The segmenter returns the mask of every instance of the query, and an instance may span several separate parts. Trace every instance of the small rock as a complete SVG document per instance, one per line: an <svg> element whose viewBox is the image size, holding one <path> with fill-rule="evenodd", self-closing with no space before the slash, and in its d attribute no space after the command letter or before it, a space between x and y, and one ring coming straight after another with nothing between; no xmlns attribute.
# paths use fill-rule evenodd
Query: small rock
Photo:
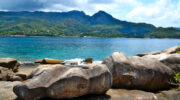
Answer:
<svg viewBox="0 0 180 100"><path fill-rule="evenodd" d="M92 63L93 62L93 58L92 57L88 57L90 58L87 58L81 62L88 63Z"/></svg>

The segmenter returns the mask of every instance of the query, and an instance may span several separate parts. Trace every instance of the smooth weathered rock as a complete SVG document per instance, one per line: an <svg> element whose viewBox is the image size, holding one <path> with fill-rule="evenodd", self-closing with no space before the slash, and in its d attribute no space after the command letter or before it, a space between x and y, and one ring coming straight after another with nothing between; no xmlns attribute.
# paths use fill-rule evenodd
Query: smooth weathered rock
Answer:
<svg viewBox="0 0 180 100"><path fill-rule="evenodd" d="M155 51L151 52L145 53L140 53L133 56L137 56L142 57L148 55L156 55L162 53L159 51Z"/></svg>
<svg viewBox="0 0 180 100"><path fill-rule="evenodd" d="M179 100L180 96L180 91L171 90L165 91L161 91L157 93L147 92L139 90L135 90L117 89L110 89L105 93L107 94L95 95L87 95L75 98L69 99L67 100ZM21 84L21 82L12 82L0 81L0 100L21 100L23 99L17 98L18 97L14 94L13 90L13 86ZM45 98L41 100L55 100L57 99Z"/></svg>
<svg viewBox="0 0 180 100"><path fill-rule="evenodd" d="M46 64L63 64L63 61L56 59L52 59L46 58L44 59L39 59L35 60L35 63Z"/></svg>
<svg viewBox="0 0 180 100"><path fill-rule="evenodd" d="M31 79L27 80L23 84L15 86L13 90L15 94L19 97L23 99L30 100L34 100L39 99L44 97L48 97L58 99L67 98L71 98L80 96L88 94L100 94L104 93L111 87L112 83L112 76L109 70L106 65L102 64L91 64L81 67L73 67L73 68L62 65L41 65L31 73Z"/></svg>
<svg viewBox="0 0 180 100"><path fill-rule="evenodd" d="M174 80L173 76L175 75L174 71L159 61L155 59L139 57L132 57L128 58L127 56L122 53L118 52L114 52L111 57L106 58L103 60L103 64L106 64L110 70L113 76L113 87L116 88L121 88L140 89L150 91L156 91L160 90L167 89L173 86L173 82Z"/></svg>
<svg viewBox="0 0 180 100"><path fill-rule="evenodd" d="M173 90L170 90L166 91L161 91L161 92L156 94L156 95L158 99L159 100L180 100L180 91Z"/></svg>
<svg viewBox="0 0 180 100"><path fill-rule="evenodd" d="M172 54L162 53L163 54L153 55L147 55L143 57L156 59L166 65L170 68L176 72L180 72L180 66L179 68L180 62L180 54L176 53Z"/></svg>
<svg viewBox="0 0 180 100"><path fill-rule="evenodd" d="M170 68L176 72L179 72L180 70L180 66L179 68L180 62L180 54L176 52L180 50L180 46L176 46L162 51L156 52L151 52L142 54L138 54L134 55L137 56L142 57L155 59L161 62L166 65Z"/></svg>
<svg viewBox="0 0 180 100"><path fill-rule="evenodd" d="M19 71L18 70L18 68L20 65L17 61L16 59L10 58L0 58L0 66L10 69L11 69L15 72Z"/></svg>
<svg viewBox="0 0 180 100"><path fill-rule="evenodd" d="M180 46L176 46L169 48L162 51L154 51L146 53L141 53L134 55L136 56L143 57L149 55L153 55L166 54L177 54L178 51L180 51Z"/></svg>
<svg viewBox="0 0 180 100"><path fill-rule="evenodd" d="M180 51L180 46L176 46L169 48L162 51L162 53L166 53L170 54L177 53L177 51Z"/></svg>
<svg viewBox="0 0 180 100"><path fill-rule="evenodd" d="M13 82L4 81L0 81L0 100L14 100L18 97L13 93L13 87L16 85L20 84L22 82L17 81Z"/></svg>

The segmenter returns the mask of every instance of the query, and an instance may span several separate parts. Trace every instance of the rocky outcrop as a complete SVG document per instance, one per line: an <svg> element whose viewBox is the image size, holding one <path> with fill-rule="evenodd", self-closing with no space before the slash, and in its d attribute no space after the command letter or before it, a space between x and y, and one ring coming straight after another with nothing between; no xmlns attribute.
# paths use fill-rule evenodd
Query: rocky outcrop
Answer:
<svg viewBox="0 0 180 100"><path fill-rule="evenodd" d="M180 52L180 46L175 46L170 48L169 48L162 51L156 51L145 53L136 54L135 56L144 57L142 56L150 55L154 55L163 54L161 53L166 54L173 54L178 52L179 50Z"/></svg>
<svg viewBox="0 0 180 100"><path fill-rule="evenodd" d="M140 53L133 56L137 56L142 57L148 55L156 55L162 53L159 51L155 51L151 52L145 53Z"/></svg>
<svg viewBox="0 0 180 100"><path fill-rule="evenodd" d="M175 46L164 50L160 53L166 53L170 54L177 53L177 51L180 51L180 44L179 46Z"/></svg>
<svg viewBox="0 0 180 100"><path fill-rule="evenodd" d="M164 64L155 59L142 57L138 57L136 56L132 57L128 57L122 53L118 52L114 52L111 57L106 58L103 60L103 64L106 64L107 66L110 70L113 76L113 88L121 88L140 89L150 91L156 91L169 88L173 86L172 84L174 79L173 77L175 74L173 70L172 70Z"/></svg>
<svg viewBox="0 0 180 100"><path fill-rule="evenodd" d="M106 65L102 64L88 64L90 65L85 65L81 67L69 67L62 65L41 65L31 73L30 77L31 78L20 85L15 86L13 89L14 93L19 97L26 100L34 100L39 99L44 97L48 97L56 99L69 98L71 98L80 96L88 94L100 94L104 93L111 87L112 83L112 76L109 70Z"/></svg>
<svg viewBox="0 0 180 100"><path fill-rule="evenodd" d="M13 70L15 72L19 71L18 70L18 68L20 65L17 61L16 59L10 58L0 58L0 66Z"/></svg>
<svg viewBox="0 0 180 100"><path fill-rule="evenodd" d="M180 72L180 66L179 68L180 62L180 54L175 53L177 54L172 54L160 53L162 54L154 55L147 55L143 57L146 58L150 58L155 59L161 62L166 65L170 68L176 72Z"/></svg>
<svg viewBox="0 0 180 100"><path fill-rule="evenodd" d="M156 52L153 53L153 52L141 54L138 54L134 55L137 56L142 57L155 59L161 62L166 65L170 68L176 72L180 72L180 66L179 68L180 62L180 54L178 53L176 53L180 50L180 46L176 46L162 51Z"/></svg>

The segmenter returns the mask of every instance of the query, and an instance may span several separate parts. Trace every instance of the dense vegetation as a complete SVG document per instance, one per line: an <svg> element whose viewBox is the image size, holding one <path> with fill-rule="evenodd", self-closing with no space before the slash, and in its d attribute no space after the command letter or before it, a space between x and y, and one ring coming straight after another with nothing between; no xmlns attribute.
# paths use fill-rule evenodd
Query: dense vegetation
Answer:
<svg viewBox="0 0 180 100"><path fill-rule="evenodd" d="M180 38L180 30L179 30L175 28L171 28L173 27L169 28L158 28L150 33L146 35L148 36L160 38Z"/></svg>
<svg viewBox="0 0 180 100"><path fill-rule="evenodd" d="M78 11L71 11L69 12L64 12L60 13L54 12L0 12L0 35L16 35L37 36L84 36L105 37L148 37L169 38L180 38L180 30L173 28L157 28L154 26L150 24L142 23L133 23L119 20L114 18L110 15L103 11L100 11L92 16L87 16L84 12Z"/></svg>

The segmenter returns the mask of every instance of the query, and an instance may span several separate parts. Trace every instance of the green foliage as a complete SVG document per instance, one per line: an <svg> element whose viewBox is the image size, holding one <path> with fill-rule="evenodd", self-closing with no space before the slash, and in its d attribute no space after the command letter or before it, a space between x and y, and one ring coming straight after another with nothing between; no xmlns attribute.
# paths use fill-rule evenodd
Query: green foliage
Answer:
<svg viewBox="0 0 180 100"><path fill-rule="evenodd" d="M59 13L31 12L0 12L0 34L1 36L6 35L16 35L37 36L79 36L84 37L82 36L101 37L134 37L141 38L146 37L167 38L180 38L180 30L179 30L172 28L157 28L152 25L144 23L133 23L119 20L114 18L110 15L102 11L92 16L85 15L83 12L75 11L69 11L71 12L63 13Z"/></svg>
<svg viewBox="0 0 180 100"><path fill-rule="evenodd" d="M180 38L180 30L178 30L175 28L169 27L171 28L158 28L152 32L148 34L146 34L147 37L151 37L162 38Z"/></svg>
<svg viewBox="0 0 180 100"><path fill-rule="evenodd" d="M180 83L180 72L178 73L177 73L175 77L174 77L176 81Z"/></svg>
<svg viewBox="0 0 180 100"><path fill-rule="evenodd" d="M179 74L178 72L174 78L175 78L175 79L179 84L179 89L177 90L180 90L180 71Z"/></svg>
<svg viewBox="0 0 180 100"><path fill-rule="evenodd" d="M176 51L176 53L180 53L180 51Z"/></svg>

